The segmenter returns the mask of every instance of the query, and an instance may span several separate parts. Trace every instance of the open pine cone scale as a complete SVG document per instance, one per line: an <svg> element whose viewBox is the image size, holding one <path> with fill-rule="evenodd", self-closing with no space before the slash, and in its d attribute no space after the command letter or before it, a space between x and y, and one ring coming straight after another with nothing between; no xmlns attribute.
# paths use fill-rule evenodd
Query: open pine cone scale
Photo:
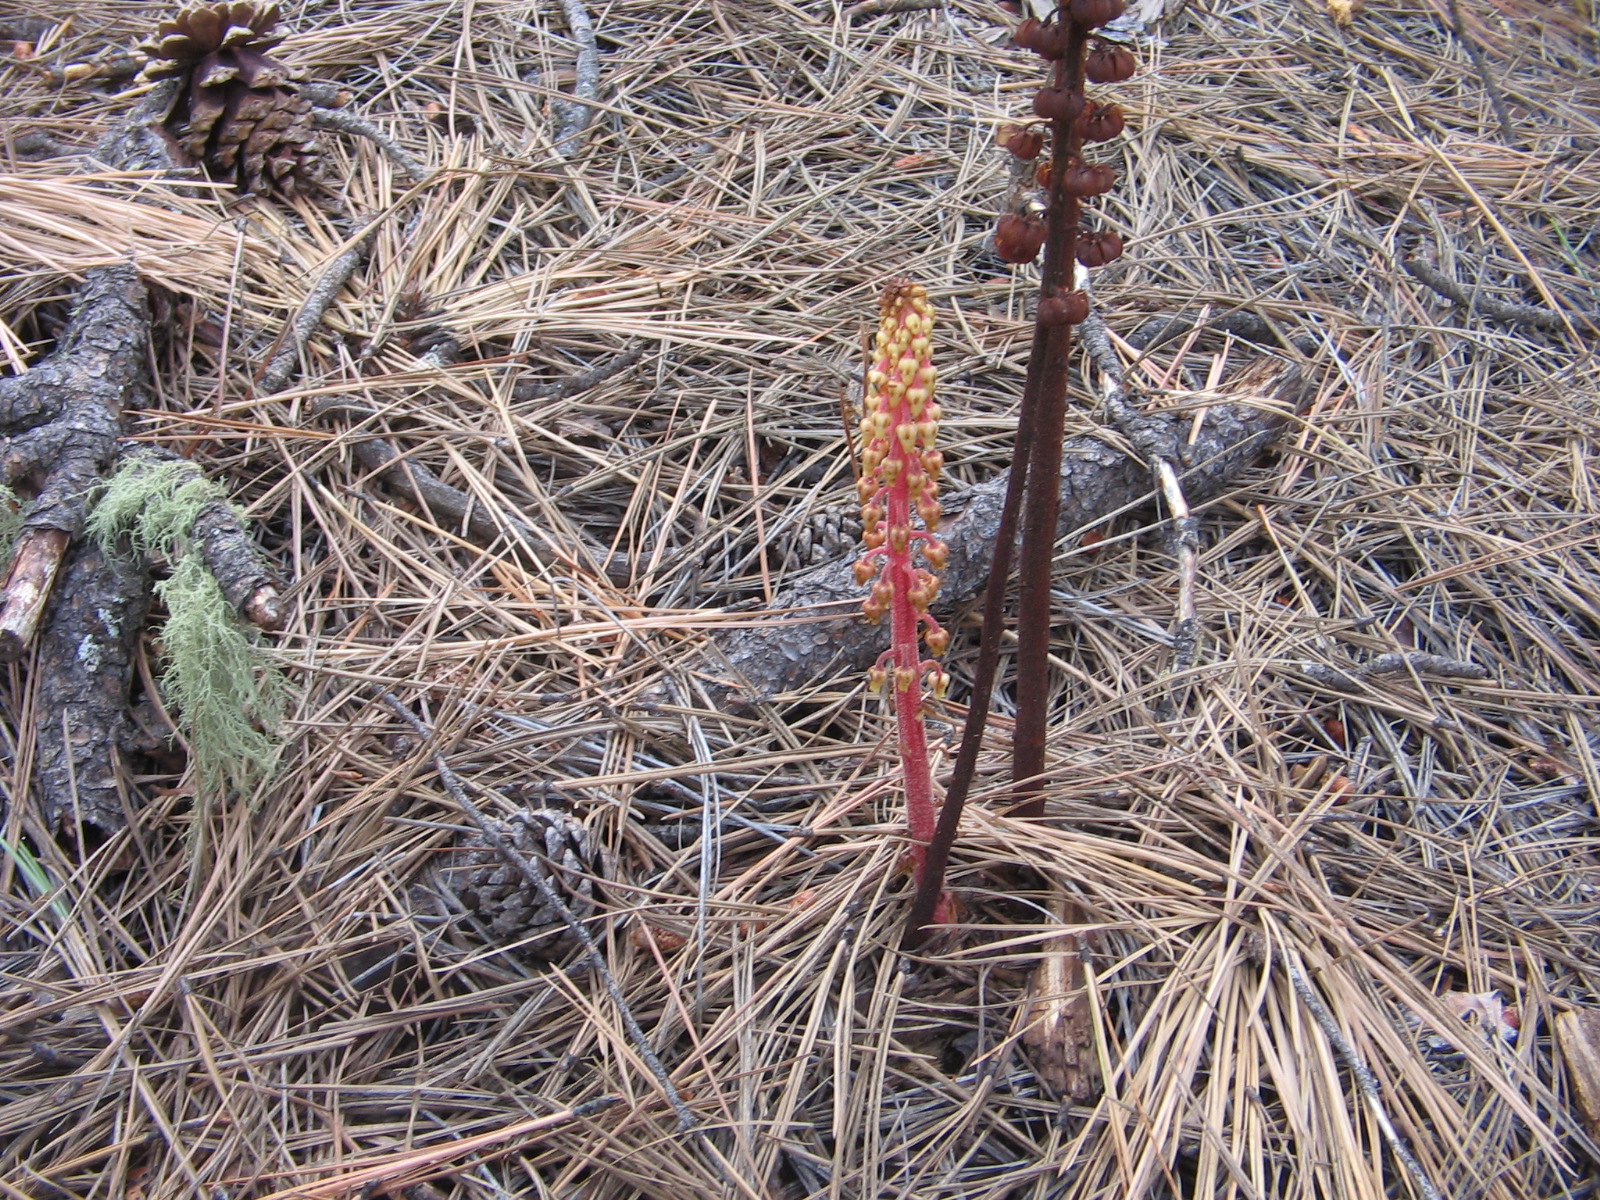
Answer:
<svg viewBox="0 0 1600 1200"><path fill-rule="evenodd" d="M161 22L155 36L142 48L152 57L144 73L150 79L177 77L184 82L163 127L178 146L215 179L233 183L242 191L270 191L290 195L314 181L317 153L309 103L294 86L298 72L266 52L285 36L277 29L277 4L225 3L183 10L174 20Z"/></svg>

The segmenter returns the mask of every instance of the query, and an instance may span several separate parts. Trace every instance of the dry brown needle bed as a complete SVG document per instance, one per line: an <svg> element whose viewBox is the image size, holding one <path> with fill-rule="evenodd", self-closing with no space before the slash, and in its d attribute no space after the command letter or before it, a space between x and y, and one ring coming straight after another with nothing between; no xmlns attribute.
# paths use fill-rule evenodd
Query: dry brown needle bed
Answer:
<svg viewBox="0 0 1600 1200"><path fill-rule="evenodd" d="M1028 788L1043 816L1011 816L1016 645L1002 637L990 719L946 877L964 918L902 955L911 884L893 719L864 681L887 638L858 619L856 484L840 407L860 422L863 335L892 276L926 289L938 381L945 699L925 705L933 789L943 792L972 697L980 603L1022 403L1041 275L992 237L1043 212L1038 166L1013 161L1046 76L1017 15L991 4L378 3L242 5L160 32L177 10L91 0L0 15L0 455L32 533L12 600L56 571L0 689L0 1191L32 1198L496 1197L1015 1200L1581 1196L1597 1169L1600 595L1596 38L1585 6L1496 3L1138 5L1097 33L1116 66L1088 99L1120 106L1123 127L1063 168L1086 193L1091 313L1065 357L1061 512L1029 591L1041 611L1042 763ZM269 594L283 621L254 652L286 682L275 769L206 778L166 676L170 613L85 603L168 583L195 529L115 577L78 527L129 452L153 449L216 484L239 507L236 613ZM51 474L77 408L40 406L48 376L101 364L89 458ZM74 339L118 296L129 314L74 358ZM500 871L463 796L521 865ZM1192 515L1173 538L1163 462ZM43 536L52 496L72 512Z"/></svg>

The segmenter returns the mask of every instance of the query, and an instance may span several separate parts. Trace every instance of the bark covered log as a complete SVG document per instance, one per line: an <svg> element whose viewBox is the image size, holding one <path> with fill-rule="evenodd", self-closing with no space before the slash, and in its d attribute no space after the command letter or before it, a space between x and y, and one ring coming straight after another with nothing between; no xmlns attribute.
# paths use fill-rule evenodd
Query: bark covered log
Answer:
<svg viewBox="0 0 1600 1200"><path fill-rule="evenodd" d="M143 385L150 331L147 292L130 265L90 271L70 320L52 355L22 375L0 379L0 426L6 435L0 454L0 470L9 484L42 472L43 481L23 525L21 548L0 591L0 659L14 660L27 649L69 542L81 533L95 489L116 457L123 407Z"/></svg>
<svg viewBox="0 0 1600 1200"><path fill-rule="evenodd" d="M791 614L715 634L702 670L714 699L737 708L796 690L837 670L865 670L886 647L887 633L861 619L859 607L864 592L853 576L853 559L844 559L797 575L775 597L771 607ZM1183 445L1185 491L1196 502L1218 495L1241 470L1253 463L1280 432L1299 389L1299 372L1287 363L1257 390L1282 402L1280 409L1224 404L1209 409L1198 435L1189 442L1190 415L1151 419L1171 424L1170 440ZM1147 499L1151 490L1149 466L1098 437L1078 437L1065 442L1058 535L1090 525ZM1008 478L1005 473L962 494L951 495L940 535L951 551L936 612L944 618L976 598L985 585Z"/></svg>
<svg viewBox="0 0 1600 1200"><path fill-rule="evenodd" d="M138 805L125 796L119 780L120 750L126 736L134 658L146 618L151 587L148 571L129 556L107 555L91 538L71 550L57 587L48 622L39 640L36 664L40 719L36 732L35 772L38 808L49 828L59 830L85 823L110 832L125 825L125 814Z"/></svg>

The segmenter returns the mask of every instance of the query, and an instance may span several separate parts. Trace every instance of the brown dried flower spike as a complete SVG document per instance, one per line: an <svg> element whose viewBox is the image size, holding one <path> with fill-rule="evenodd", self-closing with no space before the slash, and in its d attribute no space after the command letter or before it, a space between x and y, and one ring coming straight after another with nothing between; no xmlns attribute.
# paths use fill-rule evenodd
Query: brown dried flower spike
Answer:
<svg viewBox="0 0 1600 1200"><path fill-rule="evenodd" d="M277 30L278 4L237 2L183 9L175 19L161 22L154 37L141 48L152 57L144 72L147 79L178 78L179 88L162 127L181 149L213 178L233 184L243 191L273 191L291 195L313 182L317 155L309 102L293 84L299 73L266 52L285 36Z"/></svg>
<svg viewBox="0 0 1600 1200"><path fill-rule="evenodd" d="M1015 41L1047 61L1047 81L1032 99L1033 114L1048 125L1050 158L1041 160L1034 175L1042 192L1043 219L1014 210L1002 216L992 238L995 250L1006 262L1029 263L1043 247L1035 329L1014 448L1013 469L993 546L990 579L983 610L983 627L962 739L934 834L927 845L903 945L918 946L943 894L943 875L968 791L974 779L989 701L995 686L1013 550L1020 530L1013 742L1014 816L1044 816L1039 780L1046 774L1045 735L1052 706L1048 666L1052 637L1052 564L1056 542L1072 328L1092 315L1089 295L1076 287L1076 263L1092 269L1113 261L1123 252L1121 238L1111 230L1084 230L1084 200L1106 193L1117 181L1113 166L1084 160L1084 144L1111 140L1122 132L1125 116L1116 104L1090 102L1084 83L1127 79L1137 69L1132 54L1097 37L1094 31L1120 17L1125 0L1057 0L1050 19L1031 18L1018 26Z"/></svg>

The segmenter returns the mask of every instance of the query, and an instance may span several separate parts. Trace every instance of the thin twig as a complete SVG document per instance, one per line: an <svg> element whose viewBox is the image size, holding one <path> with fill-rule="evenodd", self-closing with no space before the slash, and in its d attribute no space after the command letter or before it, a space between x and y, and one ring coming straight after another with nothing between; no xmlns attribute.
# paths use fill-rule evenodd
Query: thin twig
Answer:
<svg viewBox="0 0 1600 1200"><path fill-rule="evenodd" d="M429 175L428 168L405 150L391 137L371 122L344 109L315 106L312 110L313 123L318 127L365 138L373 143L398 168L410 184L422 183Z"/></svg>
<svg viewBox="0 0 1600 1200"><path fill-rule="evenodd" d="M639 360L643 352L643 345L636 345L582 373L551 383L518 382L513 388L513 397L518 400L563 400L570 396L590 389L618 374Z"/></svg>
<svg viewBox="0 0 1600 1200"><path fill-rule="evenodd" d="M375 224L369 224L360 236L330 262L313 286L257 381L258 396L266 396L281 391L288 383L310 338L338 294L365 258L367 245L376 229Z"/></svg>
<svg viewBox="0 0 1600 1200"><path fill-rule="evenodd" d="M470 817L488 843L537 890L543 902L554 909L581 945L590 965L609 993L638 1053L656 1079L677 1116L680 1133L693 1129L698 1123L636 1019L595 940L542 871L522 856L468 796L464 784L437 750L430 756L442 783L458 806ZM380 691L376 697L425 740L433 737L433 731L390 692Z"/></svg>
<svg viewBox="0 0 1600 1200"><path fill-rule="evenodd" d="M1516 132L1502 93L1480 46L1467 33L1458 0L1447 0L1454 35L1467 51L1482 82L1497 120L1503 141L1509 146L1517 145Z"/></svg>
<svg viewBox="0 0 1600 1200"><path fill-rule="evenodd" d="M1395 1157L1411 1176L1419 1192L1428 1200L1443 1200L1443 1196L1428 1177L1402 1137L1395 1128L1383 1105L1377 1080L1338 1025L1321 999L1310 986L1297 967L1291 965L1287 968L1295 990L1356 1080L1368 1107Z"/></svg>
<svg viewBox="0 0 1600 1200"><path fill-rule="evenodd" d="M506 507L492 512L482 500L443 481L424 464L414 461L388 438L375 435L352 441L352 453L359 464L386 484L410 495L436 521L453 523L479 542L490 543L511 532L531 548L542 546L552 558L567 563L571 569L592 573L598 563L608 578L628 578L632 568L627 556L615 555L602 546L582 540L586 558L574 557L571 547L559 542L527 519ZM339 412L368 420L376 414L370 406L353 397L341 394L322 397L313 406L313 415L322 419Z"/></svg>
<svg viewBox="0 0 1600 1200"><path fill-rule="evenodd" d="M847 21L878 15L934 10L944 7L945 0L864 0L851 6L843 11L842 15Z"/></svg>
<svg viewBox="0 0 1600 1200"><path fill-rule="evenodd" d="M582 136L593 118L599 93L600 67L593 22L582 0L561 0L571 35L577 45L576 78L572 100L559 99L553 105L556 122L555 151L563 159L571 157L580 147Z"/></svg>
<svg viewBox="0 0 1600 1200"><path fill-rule="evenodd" d="M1158 422L1133 407L1127 400L1123 370L1102 317L1094 313L1081 328L1081 339L1101 377L1102 402L1111 418L1148 462L1169 510L1178 561L1179 589L1176 619L1172 630L1175 650L1172 673L1181 675L1193 666L1198 648L1199 627L1197 598L1200 550L1199 523L1182 488L1175 423Z"/></svg>
<svg viewBox="0 0 1600 1200"><path fill-rule="evenodd" d="M1359 691L1365 682L1375 678L1399 676L1405 674L1429 674L1445 678L1477 680L1489 679L1489 671L1474 663L1426 652L1392 652L1379 655L1362 665L1347 670L1309 661L1299 664L1302 672L1321 685L1341 691Z"/></svg>
<svg viewBox="0 0 1600 1200"><path fill-rule="evenodd" d="M1475 293L1418 257L1406 256L1399 261L1404 270L1433 291L1464 308L1507 323L1529 325L1539 328L1557 330L1566 328L1570 319L1581 320L1600 328L1600 313L1565 313L1534 305L1508 301Z"/></svg>

